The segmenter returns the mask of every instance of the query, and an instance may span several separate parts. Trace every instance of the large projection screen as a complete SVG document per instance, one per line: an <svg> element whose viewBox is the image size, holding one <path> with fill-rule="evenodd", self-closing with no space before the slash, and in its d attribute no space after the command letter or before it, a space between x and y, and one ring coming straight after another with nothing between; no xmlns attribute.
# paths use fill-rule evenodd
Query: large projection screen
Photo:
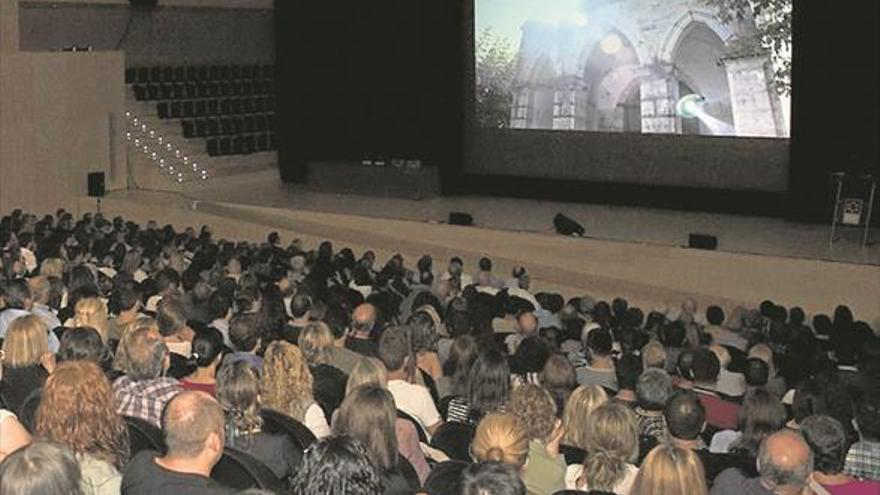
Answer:
<svg viewBox="0 0 880 495"><path fill-rule="evenodd" d="M474 0L474 72L473 134L469 167L471 172L510 175L536 174L547 177L730 189L785 190L790 130L791 0ZM529 163L515 146L528 141L541 160ZM621 145L632 152L632 160Z"/></svg>

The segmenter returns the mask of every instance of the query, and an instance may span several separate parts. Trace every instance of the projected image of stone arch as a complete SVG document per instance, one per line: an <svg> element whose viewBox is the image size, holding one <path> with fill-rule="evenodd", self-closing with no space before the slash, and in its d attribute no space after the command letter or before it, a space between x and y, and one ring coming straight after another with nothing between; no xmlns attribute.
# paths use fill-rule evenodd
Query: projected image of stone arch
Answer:
<svg viewBox="0 0 880 495"><path fill-rule="evenodd" d="M477 0L477 37L490 28L492 35L510 43L510 79L503 89L510 93L509 124L510 128L737 136L788 137L788 127L769 51L757 48L757 22L747 15L723 22L709 0L486 0ZM479 80L481 68L478 63L477 74Z"/></svg>

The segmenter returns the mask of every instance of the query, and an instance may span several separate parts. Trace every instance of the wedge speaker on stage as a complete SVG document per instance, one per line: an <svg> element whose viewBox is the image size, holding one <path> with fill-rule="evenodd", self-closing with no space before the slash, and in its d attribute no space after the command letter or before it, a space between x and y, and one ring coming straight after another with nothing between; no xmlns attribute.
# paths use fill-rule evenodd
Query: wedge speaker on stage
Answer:
<svg viewBox="0 0 880 495"><path fill-rule="evenodd" d="M450 212L448 222L450 225L471 226L473 225L473 216L467 213L457 212Z"/></svg>
<svg viewBox="0 0 880 495"><path fill-rule="evenodd" d="M688 246L695 249L716 250L718 243L717 237L710 235L694 233L689 235L689 241Z"/></svg>
<svg viewBox="0 0 880 495"><path fill-rule="evenodd" d="M158 4L158 0L129 0L132 7L138 8L142 8L147 9L156 7Z"/></svg>
<svg viewBox="0 0 880 495"><path fill-rule="evenodd" d="M582 237L585 233L585 229L576 221L558 212L553 221L556 232L562 235Z"/></svg>

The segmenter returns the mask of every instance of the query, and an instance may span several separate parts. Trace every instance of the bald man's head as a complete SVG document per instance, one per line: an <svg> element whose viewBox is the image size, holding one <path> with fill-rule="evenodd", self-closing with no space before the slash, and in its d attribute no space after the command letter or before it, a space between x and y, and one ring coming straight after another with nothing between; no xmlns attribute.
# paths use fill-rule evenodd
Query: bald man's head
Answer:
<svg viewBox="0 0 880 495"><path fill-rule="evenodd" d="M359 332L371 332L376 322L377 314L376 307L371 304L366 303L358 306L355 309L352 316L352 329Z"/></svg>
<svg viewBox="0 0 880 495"><path fill-rule="evenodd" d="M761 445L758 458L758 468L762 483L768 488L774 491L779 491L788 488L796 490L806 485L813 470L813 457L809 446L800 434L791 430L783 430L768 437Z"/></svg>
<svg viewBox="0 0 880 495"><path fill-rule="evenodd" d="M177 394L167 405L162 416L162 425L169 457L184 458L195 458L201 455L206 448L206 442L212 434L218 437L222 450L224 427L224 416L222 408L216 400L202 392L187 391Z"/></svg>
<svg viewBox="0 0 880 495"><path fill-rule="evenodd" d="M517 319L517 323L520 333L524 335L533 335L537 334L538 330L538 321L534 314L530 312L526 312L519 315Z"/></svg>

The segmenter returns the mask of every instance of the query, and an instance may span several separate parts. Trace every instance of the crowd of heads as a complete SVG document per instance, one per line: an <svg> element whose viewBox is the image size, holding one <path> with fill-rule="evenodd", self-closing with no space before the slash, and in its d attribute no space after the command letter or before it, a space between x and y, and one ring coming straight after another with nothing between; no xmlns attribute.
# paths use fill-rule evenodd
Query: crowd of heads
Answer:
<svg viewBox="0 0 880 495"><path fill-rule="evenodd" d="M311 445L297 445L296 465L282 482L294 494L391 494L398 471L410 490L437 495L515 495L573 489L637 495L702 494L730 488L736 479L727 468L779 495L833 475L872 479L880 468L852 464L852 453L880 445L880 337L845 306L817 315L766 300L750 308L701 307L691 298L674 308L640 308L622 296L609 301L537 291L527 268L516 265L505 278L487 256L470 266L457 256L441 266L426 254L411 265L398 253L381 266L374 252L357 253L325 242L310 250L296 239L285 247L276 232L260 243L216 239L210 227L179 229L87 214L78 219L64 210L40 218L17 210L0 219L0 338L3 342L0 398L28 430L14 450L0 443L0 493L80 493L88 482L83 458L99 460L122 473L135 462L125 416L139 416L161 429L166 451L155 461L164 466L180 466L208 478L227 448L243 448L268 427L264 411L273 411L312 430ZM150 396L143 404L130 399L139 393ZM446 440L463 448L443 450ZM413 396L425 404L406 405Z"/></svg>

